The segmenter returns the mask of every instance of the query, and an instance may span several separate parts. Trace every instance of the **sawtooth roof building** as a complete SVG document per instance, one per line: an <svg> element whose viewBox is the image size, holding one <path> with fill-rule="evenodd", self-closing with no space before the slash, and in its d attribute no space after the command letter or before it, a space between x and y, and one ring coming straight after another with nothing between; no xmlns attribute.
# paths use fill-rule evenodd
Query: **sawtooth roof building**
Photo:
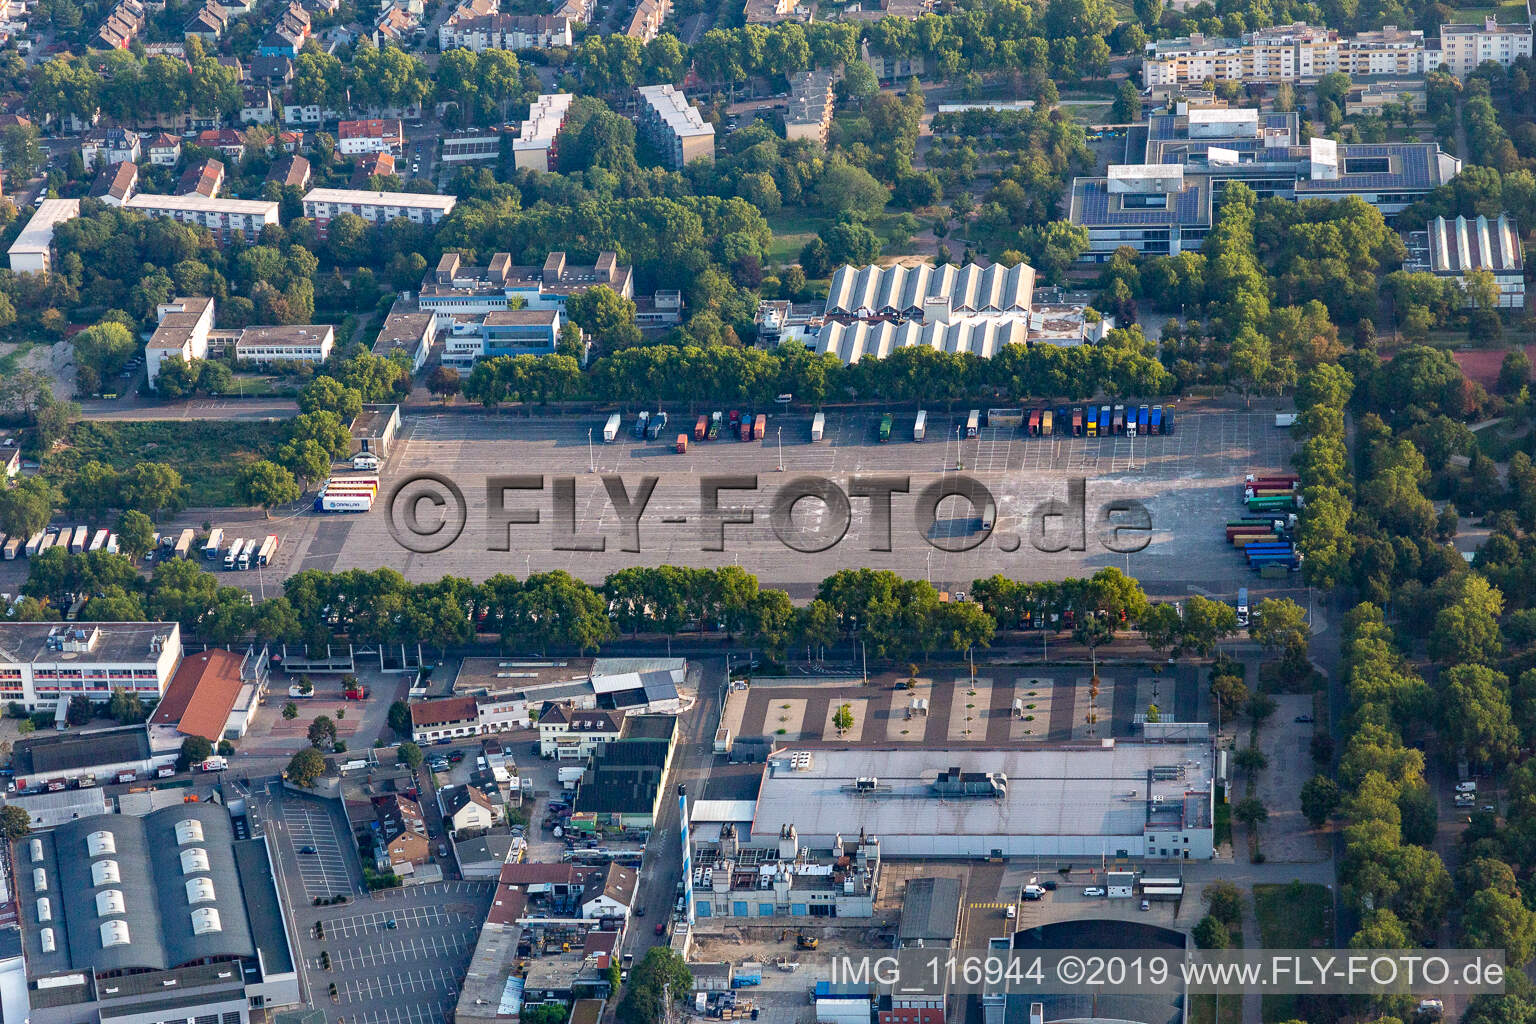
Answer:
<svg viewBox="0 0 1536 1024"><path fill-rule="evenodd" d="M1430 221L1425 231L1410 233L1407 237L1410 255L1403 265L1405 270L1427 272L1465 286L1467 274L1475 269L1492 273L1499 290L1498 308L1525 309L1524 254L1520 236L1514 221L1503 213L1493 220L1481 214L1472 219L1461 215L1451 220L1441 216Z"/></svg>
<svg viewBox="0 0 1536 1024"><path fill-rule="evenodd" d="M296 1004L300 998L296 968L264 838L237 840L228 810L218 803L177 804L140 817L104 814L81 818L17 842L14 848L31 1024L72 1024L83 1019L132 1022L196 1018L226 1024L248 1024L253 1010Z"/></svg>
<svg viewBox="0 0 1536 1024"><path fill-rule="evenodd" d="M996 263L984 268L976 264L908 267L843 266L833 274L824 311L828 320L920 320L954 317L1012 317L1028 313L1032 306L1035 283L1035 269L1023 263L1008 268Z"/></svg>

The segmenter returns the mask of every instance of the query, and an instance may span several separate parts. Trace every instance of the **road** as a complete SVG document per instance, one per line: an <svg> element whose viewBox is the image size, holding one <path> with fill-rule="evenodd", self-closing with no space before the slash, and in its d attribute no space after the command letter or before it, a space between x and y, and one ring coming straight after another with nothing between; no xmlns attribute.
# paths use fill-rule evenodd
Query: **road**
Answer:
<svg viewBox="0 0 1536 1024"><path fill-rule="evenodd" d="M688 682L697 688L698 697L693 707L680 717L678 742L669 776L665 782L662 807L644 851L635 907L645 907L648 915L632 923L625 936L621 952L641 959L648 948L666 941L655 934L655 924L668 921L676 900L675 886L681 877L682 854L679 839L679 819L676 795L678 785L686 786L690 800L700 800L713 765L713 734L718 721L726 683L726 660L722 658L704 658L691 662L690 670L699 674Z"/></svg>

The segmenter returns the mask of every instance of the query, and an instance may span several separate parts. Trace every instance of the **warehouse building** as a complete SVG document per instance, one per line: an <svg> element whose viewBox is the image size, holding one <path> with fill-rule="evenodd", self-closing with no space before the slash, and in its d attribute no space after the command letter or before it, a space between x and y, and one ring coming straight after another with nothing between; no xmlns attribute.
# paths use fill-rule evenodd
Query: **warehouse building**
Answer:
<svg viewBox="0 0 1536 1024"><path fill-rule="evenodd" d="M832 277L824 311L827 321L851 322L865 320L912 321L925 322L976 317L989 318L1011 318L1027 314L1032 307L1036 273L1032 267L1021 263L1009 268L997 263L984 268L975 264L913 267L843 266Z"/></svg>
<svg viewBox="0 0 1536 1024"><path fill-rule="evenodd" d="M1143 743L1107 740L1098 745L1042 746L1026 750L959 750L791 749L770 755L761 782L747 845L773 845L784 827L794 824L802 843L812 847L832 846L840 837L859 832L879 837L884 857L1103 857L1208 860L1213 854L1214 778L1212 750L1208 742Z"/></svg>
<svg viewBox="0 0 1536 1024"><path fill-rule="evenodd" d="M264 839L237 840L227 808L215 803L177 804L142 816L96 815L68 822L48 833L18 841L14 848L31 1024L73 1024L86 1019L119 1024L193 1020L223 1024L246 1024L262 1011L300 1002L299 981L287 931L289 923L273 882L273 868Z"/></svg>

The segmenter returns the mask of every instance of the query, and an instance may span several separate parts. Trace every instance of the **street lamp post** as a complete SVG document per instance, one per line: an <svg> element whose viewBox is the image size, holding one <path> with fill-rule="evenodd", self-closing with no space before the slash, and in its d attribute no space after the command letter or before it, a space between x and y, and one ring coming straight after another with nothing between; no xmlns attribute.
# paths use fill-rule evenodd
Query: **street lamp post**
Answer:
<svg viewBox="0 0 1536 1024"><path fill-rule="evenodd" d="M595 453L593 447L593 429L589 427L588 434L589 456L589 472L595 473Z"/></svg>
<svg viewBox="0 0 1536 1024"><path fill-rule="evenodd" d="M778 471L783 472L785 467L783 462L782 439L782 425L777 428L778 456Z"/></svg>

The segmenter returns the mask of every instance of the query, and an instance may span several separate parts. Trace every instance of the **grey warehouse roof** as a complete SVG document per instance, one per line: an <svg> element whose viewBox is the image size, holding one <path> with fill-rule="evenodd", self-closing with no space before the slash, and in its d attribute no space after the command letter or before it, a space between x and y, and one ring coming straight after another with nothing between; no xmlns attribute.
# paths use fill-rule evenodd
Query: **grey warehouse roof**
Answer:
<svg viewBox="0 0 1536 1024"><path fill-rule="evenodd" d="M1492 222L1482 214L1471 220L1461 215L1449 221L1441 215L1428 224L1430 267L1436 273L1457 273L1476 268L1494 271L1518 272L1523 269L1523 249L1514 222L1502 213Z"/></svg>
<svg viewBox="0 0 1536 1024"><path fill-rule="evenodd" d="M907 882L898 929L898 940L903 943L932 942L952 942L956 936L961 897L961 885L957 879L941 877L913 878Z"/></svg>
<svg viewBox="0 0 1536 1024"><path fill-rule="evenodd" d="M256 949L236 861L235 838L227 809L214 803L178 804L141 817L101 814L72 821L34 837L41 845L41 859L34 864L30 839L17 844L18 884L29 976L90 968L98 975L113 971L167 970L205 959L254 958ZM55 952L43 953L39 932L46 926L55 930ZM39 923L37 900L48 899L52 921ZM110 943L112 929L127 928L122 942ZM35 888L36 868L42 868L46 891Z"/></svg>
<svg viewBox="0 0 1536 1024"><path fill-rule="evenodd" d="M1021 316L1002 319L975 317L949 322L919 322L865 321L848 324L830 320L818 333L815 348L818 353L833 353L845 364L855 363L864 358L885 358L898 348L923 347L949 353L971 353L990 360L1007 344L1024 344L1028 336L1028 321Z"/></svg>
<svg viewBox="0 0 1536 1024"><path fill-rule="evenodd" d="M825 310L827 315L854 316L860 310L898 315L921 312L925 300L948 298L955 314L1025 312L1032 304L1036 271L1025 263L1009 268L998 264L982 268L973 263L964 267L947 264L941 267L922 266L914 267L843 266L833 274Z"/></svg>

